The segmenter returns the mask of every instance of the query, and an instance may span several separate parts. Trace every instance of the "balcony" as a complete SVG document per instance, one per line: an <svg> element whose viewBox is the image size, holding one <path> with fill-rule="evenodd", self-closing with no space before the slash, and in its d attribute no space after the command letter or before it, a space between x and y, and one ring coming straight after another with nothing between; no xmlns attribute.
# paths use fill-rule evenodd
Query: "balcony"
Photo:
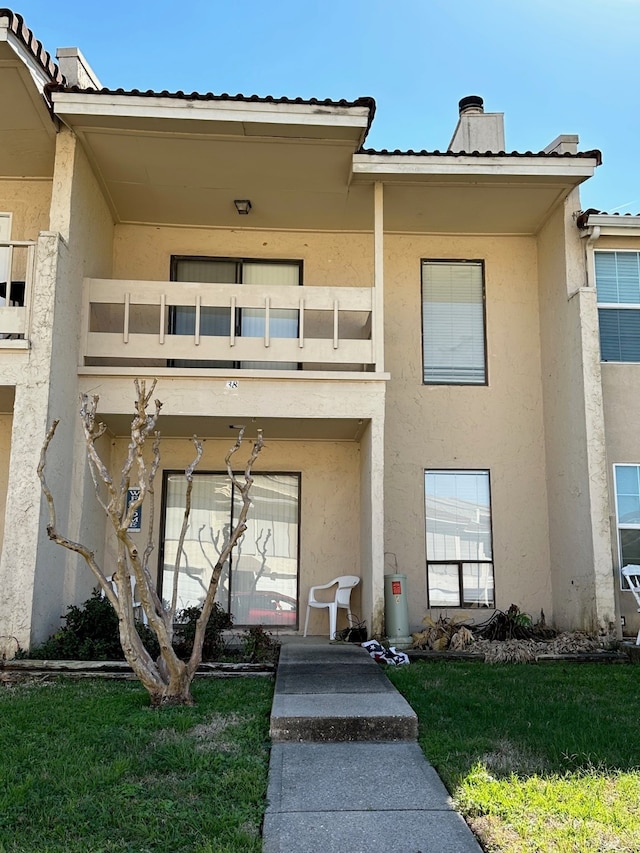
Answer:
<svg viewBox="0 0 640 853"><path fill-rule="evenodd" d="M0 241L0 350L9 349L24 349L28 347L28 314L33 284L36 242L31 241Z"/></svg>
<svg viewBox="0 0 640 853"><path fill-rule="evenodd" d="M119 280L84 279L84 343L80 368L82 372L133 373L151 369L157 374L196 373L206 370L214 374L234 371L266 373L288 371L287 378L315 371L369 374L383 370L381 341L376 341L375 288L295 286L273 286Z"/></svg>

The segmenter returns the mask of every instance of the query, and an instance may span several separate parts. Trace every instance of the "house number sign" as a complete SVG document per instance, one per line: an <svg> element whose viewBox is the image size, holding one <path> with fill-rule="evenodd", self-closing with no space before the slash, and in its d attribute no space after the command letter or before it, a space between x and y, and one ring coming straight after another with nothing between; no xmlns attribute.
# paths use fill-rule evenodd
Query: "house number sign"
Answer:
<svg viewBox="0 0 640 853"><path fill-rule="evenodd" d="M138 532L141 530L142 514L142 506L139 506L135 511L132 518L131 523L127 530L130 532ZM127 490L126 509L128 510L131 503L139 499L140 495L140 488L130 488Z"/></svg>

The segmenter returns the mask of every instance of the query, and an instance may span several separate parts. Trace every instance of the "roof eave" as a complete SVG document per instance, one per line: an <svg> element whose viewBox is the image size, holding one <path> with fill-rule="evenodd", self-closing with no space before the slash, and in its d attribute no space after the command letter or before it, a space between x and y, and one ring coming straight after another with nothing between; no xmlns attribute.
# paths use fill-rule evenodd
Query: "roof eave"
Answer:
<svg viewBox="0 0 640 853"><path fill-rule="evenodd" d="M578 227L583 231L583 236L589 236L597 227L599 236L632 236L636 235L640 236L640 215L620 215L601 213L587 213L578 216L577 223Z"/></svg>
<svg viewBox="0 0 640 853"><path fill-rule="evenodd" d="M363 103L298 103L275 99L268 99L199 95L195 93L181 97L182 93L133 93L85 90L75 91L53 87L50 94L55 113L69 121L80 120L85 116L100 117L171 119L198 121L218 121L234 123L250 122L258 124L353 128L359 141L365 135L370 123L372 107Z"/></svg>
<svg viewBox="0 0 640 853"><path fill-rule="evenodd" d="M354 155L353 162L354 180L358 177L381 180L398 178L438 176L461 177L477 175L503 177L539 177L576 183L580 183L593 175L599 163L596 156L555 155L543 156L539 155L477 154L458 154L454 156L447 153L386 155L361 153Z"/></svg>

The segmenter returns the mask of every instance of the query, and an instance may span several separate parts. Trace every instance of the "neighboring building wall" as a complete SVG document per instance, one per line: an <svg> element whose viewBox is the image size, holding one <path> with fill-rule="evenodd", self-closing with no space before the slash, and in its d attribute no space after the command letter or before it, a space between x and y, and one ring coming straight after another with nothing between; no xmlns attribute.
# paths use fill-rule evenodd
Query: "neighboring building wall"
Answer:
<svg viewBox="0 0 640 853"><path fill-rule="evenodd" d="M502 610L514 603L537 618L542 608L549 620L553 617L549 560L539 329L536 244L534 238L403 236L386 236L385 281L386 365L392 377L387 390L385 466L386 551L396 556L398 571L408 575L409 625L415 631L427 611L424 479L424 469L486 469L490 471L496 603ZM421 259L483 259L485 264L488 370L489 386L423 385L421 339ZM449 610L449 615L465 613L481 621L484 612ZM385 571L394 571L395 561L388 555Z"/></svg>
<svg viewBox="0 0 640 853"><path fill-rule="evenodd" d="M624 633L635 637L640 626L640 617L634 597L630 592L622 591L617 570L620 565L617 543L617 527L615 511L615 486L612 467L616 464L629 464L640 465L640 396L631 390L640 387L640 365L636 363L602 363L601 367L607 458L607 474L609 485L610 502L609 506L616 594L619 598L619 613L625 620ZM601 237L592 247L597 250L607 250L628 249L640 252L640 242L637 238L611 237Z"/></svg>
<svg viewBox="0 0 640 853"><path fill-rule="evenodd" d="M607 484L595 291L584 287L586 280L583 249L572 215L580 206L576 191L550 217L539 237L539 275L540 281L542 374L544 378L544 428L547 458L546 469L549 498L549 534L553 586L554 620L559 627L592 629L605 628L615 621L615 603L613 593Z"/></svg>

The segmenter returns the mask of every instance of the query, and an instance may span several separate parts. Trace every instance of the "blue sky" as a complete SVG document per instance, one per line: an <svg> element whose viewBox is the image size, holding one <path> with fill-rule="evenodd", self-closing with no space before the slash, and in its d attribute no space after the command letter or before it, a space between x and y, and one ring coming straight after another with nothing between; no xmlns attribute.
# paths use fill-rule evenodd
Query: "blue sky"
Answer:
<svg viewBox="0 0 640 853"><path fill-rule="evenodd" d="M640 213L640 112L638 105L640 22L640 0L347 0L184 0L180 3L163 0L120 0L91 4L78 0L56 3L46 0L17 0L13 6L52 55L58 47L80 47L105 87L350 99L368 94L377 101L377 113L367 144L375 148L446 149L457 120L457 100L472 93L484 97L486 111L505 112L507 150L539 151L560 133L579 133L581 149L601 148L605 162L582 190L582 206L612 211Z"/></svg>

